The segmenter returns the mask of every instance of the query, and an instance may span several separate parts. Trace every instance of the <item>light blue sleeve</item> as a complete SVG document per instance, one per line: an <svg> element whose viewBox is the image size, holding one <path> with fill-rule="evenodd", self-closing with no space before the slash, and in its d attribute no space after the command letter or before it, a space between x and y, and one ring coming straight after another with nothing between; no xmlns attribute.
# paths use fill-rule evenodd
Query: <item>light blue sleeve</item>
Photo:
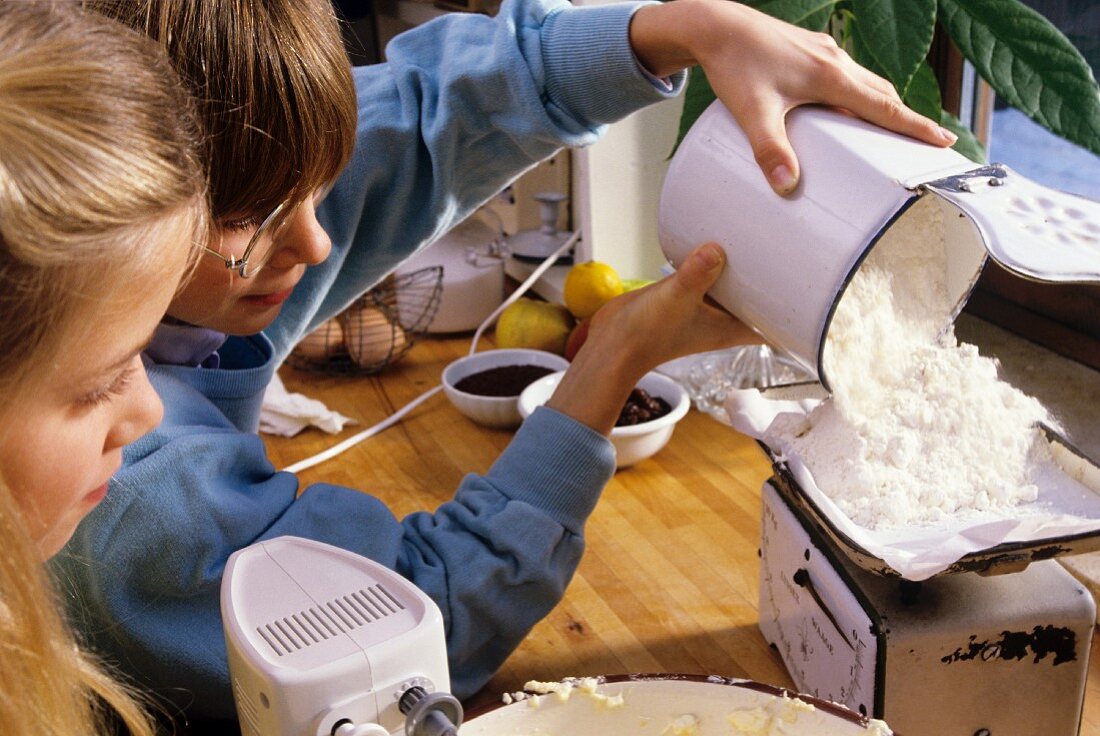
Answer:
<svg viewBox="0 0 1100 736"><path fill-rule="evenodd" d="M584 146L594 143L609 124L645 106L677 95L684 82L683 72L665 83L643 72L628 42L631 15L645 3L628 2L576 8L564 0L508 0L495 18L472 14L450 14L396 37L386 49L388 62L354 70L359 101L358 140L351 162L317 213L332 241L334 250L326 262L310 269L274 324L267 331L281 360L305 332L336 313L411 255L450 229L524 171L564 146Z"/></svg>
<svg viewBox="0 0 1100 736"><path fill-rule="evenodd" d="M88 644L159 698L171 701L193 717L234 718L234 712L219 606L220 579L229 555L253 542L289 534L319 540L367 556L400 572L435 600L443 613L453 693L467 698L483 686L533 626L557 604L581 557L584 524L614 470L614 450L605 437L548 408L533 413L486 475L467 475L451 499L431 513L419 512L398 520L379 499L357 490L326 484L311 485L299 495L296 477L273 469L260 440L208 417L201 422L173 421L136 444L112 484L107 499L81 524L67 548L50 562L75 627Z"/></svg>

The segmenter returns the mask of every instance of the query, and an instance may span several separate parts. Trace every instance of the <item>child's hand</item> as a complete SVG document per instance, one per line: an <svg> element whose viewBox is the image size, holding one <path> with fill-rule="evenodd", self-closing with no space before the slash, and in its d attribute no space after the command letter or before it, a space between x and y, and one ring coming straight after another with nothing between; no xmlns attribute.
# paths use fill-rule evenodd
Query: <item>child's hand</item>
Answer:
<svg viewBox="0 0 1100 736"><path fill-rule="evenodd" d="M957 137L934 122L905 107L892 84L855 63L827 34L809 32L729 0L676 0L640 9L635 15L630 28L631 43L641 63L652 73L662 77L698 63L704 68L712 87L747 134L758 164L774 190L783 195L795 189L800 173L797 159L786 134L784 119L787 112L800 105L818 103L843 108L878 125L941 146L951 145Z"/></svg>
<svg viewBox="0 0 1100 736"><path fill-rule="evenodd" d="M609 432L631 390L645 373L666 361L689 354L743 344L757 339L745 325L723 310L708 303L704 297L725 267L725 255L719 246L709 243L696 249L674 274L650 286L621 295L604 305L591 319L588 335L548 405L604 433Z"/></svg>
<svg viewBox="0 0 1100 736"><path fill-rule="evenodd" d="M725 252L713 242L696 248L674 274L644 288L628 292L610 301L593 316L586 345L590 348L597 344L604 354L613 352L625 361L638 366L640 376L663 362L689 354L728 347L749 340L753 334L743 323L704 297L726 266Z"/></svg>

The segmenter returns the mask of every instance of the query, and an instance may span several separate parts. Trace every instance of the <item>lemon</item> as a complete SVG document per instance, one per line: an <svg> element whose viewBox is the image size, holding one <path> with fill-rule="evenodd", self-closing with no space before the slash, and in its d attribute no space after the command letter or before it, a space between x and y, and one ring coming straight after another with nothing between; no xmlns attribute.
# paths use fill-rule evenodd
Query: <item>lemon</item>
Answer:
<svg viewBox="0 0 1100 736"><path fill-rule="evenodd" d="M563 289L563 294L566 307L578 319L588 318L607 302L623 293L623 285L617 273L610 265L595 261L574 265L566 276Z"/></svg>
<svg viewBox="0 0 1100 736"><path fill-rule="evenodd" d="M524 348L544 350L560 355L564 353L566 341L574 325L574 321L568 310L560 305L526 298L520 298L501 313L495 328L496 342L498 348Z"/></svg>

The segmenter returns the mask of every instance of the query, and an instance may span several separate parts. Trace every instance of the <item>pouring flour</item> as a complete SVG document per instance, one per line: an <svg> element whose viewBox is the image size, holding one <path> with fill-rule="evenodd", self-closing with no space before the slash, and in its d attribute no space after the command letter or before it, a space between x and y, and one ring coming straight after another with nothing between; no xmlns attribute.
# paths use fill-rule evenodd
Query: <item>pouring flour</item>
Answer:
<svg viewBox="0 0 1100 736"><path fill-rule="evenodd" d="M826 109L798 109L789 114L788 131L804 167L798 191L778 199L757 172L745 134L719 105L705 111L678 147L665 179L657 216L662 249L675 266L698 243L713 239L726 251L729 266L709 295L816 376L819 382L776 390L731 392L726 405L733 427L760 440L775 465L778 484L841 544L875 570L919 581L946 571L986 569L998 556L1023 561L1100 548L1100 468L1067 440L1058 419L1035 400L999 378L996 362L956 339L953 326L989 257L1019 276L1053 282L1100 282L1100 240L1092 231L1100 222L1100 204L1045 188L1000 165L979 166L950 150L936 149Z"/></svg>
<svg viewBox="0 0 1100 736"><path fill-rule="evenodd" d="M944 283L943 212L926 199L913 205L908 216L886 232L859 268L837 306L822 357L831 379L832 396L806 416L784 415L771 426L764 441L798 455L811 469L818 484L854 522L872 529L895 525L942 522L954 517L1004 511L1036 499L1035 470L1052 456L1038 424L1053 422L1041 403L999 379L995 360L981 356L975 346L958 342L950 325L944 331L941 317L951 309Z"/></svg>

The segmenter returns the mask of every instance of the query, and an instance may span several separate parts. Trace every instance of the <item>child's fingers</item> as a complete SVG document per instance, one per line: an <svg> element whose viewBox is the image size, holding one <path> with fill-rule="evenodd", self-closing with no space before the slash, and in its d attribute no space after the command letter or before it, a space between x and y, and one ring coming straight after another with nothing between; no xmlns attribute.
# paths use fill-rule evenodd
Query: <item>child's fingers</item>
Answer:
<svg viewBox="0 0 1100 736"><path fill-rule="evenodd" d="M841 105L858 116L883 127L935 145L944 146L953 144L958 137L934 121L914 111L905 105L889 82L857 66L860 75L866 77L863 84L858 80L853 80L854 89L837 96L833 103ZM870 77L878 81L873 85L868 81Z"/></svg>
<svg viewBox="0 0 1100 736"><path fill-rule="evenodd" d="M676 281L684 289L700 296L704 295L717 280L726 263L725 253L716 243L708 242L695 248L676 271Z"/></svg>
<svg viewBox="0 0 1100 736"><path fill-rule="evenodd" d="M854 82L869 88L873 91L890 98L898 103L903 102L891 82L849 59L848 68Z"/></svg>
<svg viewBox="0 0 1100 736"><path fill-rule="evenodd" d="M786 131L785 122L785 110L778 103L747 110L738 116L754 153L756 161L773 189L780 195L790 194L797 186L799 175L799 165Z"/></svg>
<svg viewBox="0 0 1100 736"><path fill-rule="evenodd" d="M707 297L692 314L690 326L685 332L687 342L681 353L687 354L721 349L740 344L748 344L759 339L748 326L716 302Z"/></svg>

